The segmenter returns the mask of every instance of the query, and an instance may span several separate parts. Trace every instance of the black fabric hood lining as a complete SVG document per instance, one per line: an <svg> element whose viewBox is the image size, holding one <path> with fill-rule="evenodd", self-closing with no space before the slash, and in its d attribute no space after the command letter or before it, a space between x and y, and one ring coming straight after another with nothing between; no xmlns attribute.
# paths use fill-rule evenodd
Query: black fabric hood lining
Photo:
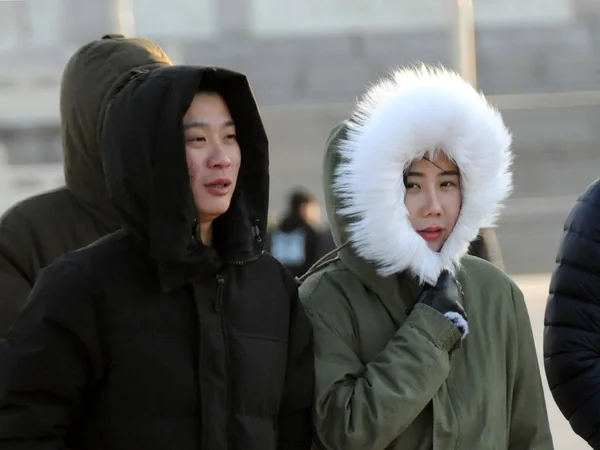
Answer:
<svg viewBox="0 0 600 450"><path fill-rule="evenodd" d="M222 260L228 262L244 262L262 253L262 241L253 234L253 227L259 227L260 235L265 236L268 205L269 178L268 173L268 143L255 100L244 75L224 69L195 67L166 67L143 73L134 74L133 78L110 102L103 129L102 149L105 161L105 172L112 202L125 220L128 228L141 238L153 258L160 261L179 262L194 261L205 257L207 248L195 241L192 235L196 215L185 156L183 118L194 96L206 80L212 85L217 81L215 90L224 97L234 120L242 154L242 160L237 185L229 210L214 222L214 246ZM173 148L178 148L180 156L173 158Z"/></svg>

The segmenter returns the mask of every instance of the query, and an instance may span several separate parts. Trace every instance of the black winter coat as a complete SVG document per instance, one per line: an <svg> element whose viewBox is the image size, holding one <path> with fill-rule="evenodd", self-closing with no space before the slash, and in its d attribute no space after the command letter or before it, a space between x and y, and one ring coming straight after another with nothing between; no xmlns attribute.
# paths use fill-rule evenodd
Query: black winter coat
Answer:
<svg viewBox="0 0 600 450"><path fill-rule="evenodd" d="M244 76L221 69L170 67L138 75L113 99L104 127L102 148L109 191L115 207L126 222L126 229L111 235L82 250L68 254L42 272L24 310L0 346L0 449L143 450L293 450L310 449L310 409L313 385L312 331L297 297L295 280L275 259L261 251L268 206L268 164L267 141L254 99ZM235 122L243 160L230 210L214 222L214 247L208 248L193 237L196 214L187 171L182 118L196 91L207 82L225 98Z"/></svg>
<svg viewBox="0 0 600 450"><path fill-rule="evenodd" d="M544 360L547 379L553 396L563 415L568 419L573 430L595 449L600 449L600 242L600 180L596 180L580 197L569 215L565 225L565 233L558 252L557 265L552 276L545 316L544 349Z"/></svg>

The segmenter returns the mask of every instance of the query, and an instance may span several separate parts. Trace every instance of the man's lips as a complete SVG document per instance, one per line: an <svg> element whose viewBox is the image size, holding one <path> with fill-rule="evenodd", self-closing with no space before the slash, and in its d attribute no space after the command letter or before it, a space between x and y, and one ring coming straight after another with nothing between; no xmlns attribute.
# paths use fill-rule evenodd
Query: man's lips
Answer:
<svg viewBox="0 0 600 450"><path fill-rule="evenodd" d="M211 195L220 196L228 195L230 187L232 183L229 178L220 178L213 180L205 185L208 191Z"/></svg>
<svg viewBox="0 0 600 450"><path fill-rule="evenodd" d="M227 187L232 184L231 179L230 179L226 177L221 177L223 178L218 178L211 181L205 184L206 187L213 186L223 187Z"/></svg>

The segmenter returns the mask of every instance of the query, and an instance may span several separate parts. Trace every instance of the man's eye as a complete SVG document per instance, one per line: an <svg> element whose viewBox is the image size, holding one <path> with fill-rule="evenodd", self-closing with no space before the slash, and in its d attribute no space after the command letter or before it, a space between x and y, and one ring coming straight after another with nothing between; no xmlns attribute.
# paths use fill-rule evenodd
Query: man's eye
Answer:
<svg viewBox="0 0 600 450"><path fill-rule="evenodd" d="M441 187L455 187L458 185L454 182L450 181L446 181L441 183Z"/></svg>

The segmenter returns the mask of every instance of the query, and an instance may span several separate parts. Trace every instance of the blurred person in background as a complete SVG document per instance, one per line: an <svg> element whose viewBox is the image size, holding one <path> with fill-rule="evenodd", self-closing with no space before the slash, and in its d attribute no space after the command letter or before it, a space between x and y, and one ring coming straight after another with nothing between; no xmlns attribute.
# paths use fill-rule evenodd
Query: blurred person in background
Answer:
<svg viewBox="0 0 600 450"><path fill-rule="evenodd" d="M120 228L122 223L108 196L100 153L100 133L106 107L111 98L134 71L144 71L172 64L159 45L145 39L108 35L83 46L70 58L62 77L60 96L60 110L66 187L43 193L19 202L7 211L0 220L0 337L3 337L21 310L32 288L39 270L49 265L65 252L83 247Z"/></svg>
<svg viewBox="0 0 600 450"><path fill-rule="evenodd" d="M477 237L470 245L468 254L483 259L492 263L501 269L504 269L504 264L500 245L496 231L492 228L482 228L479 232Z"/></svg>
<svg viewBox="0 0 600 450"><path fill-rule="evenodd" d="M174 66L135 75L110 104L103 127L102 152L109 196L125 227L80 250L68 253L40 272L26 306L0 344L0 449L143 450L309 450L311 445L310 409L314 380L311 326L299 301L296 281L282 265L262 250L269 200L268 142L256 103L246 76L223 68Z"/></svg>
<svg viewBox="0 0 600 450"><path fill-rule="evenodd" d="M425 67L400 70L368 89L349 120L333 130L326 148L324 183L327 212L339 252L318 264L301 280L300 295L315 332L315 399L313 407L315 450L502 449L552 450L553 446L529 316L521 290L503 271L486 261L465 254L480 228L492 226L502 203L512 190L512 164L511 137L498 111L468 83L449 70Z"/></svg>
<svg viewBox="0 0 600 450"><path fill-rule="evenodd" d="M552 275L545 315L544 348L544 361L547 380L554 400L574 431L596 450L600 449L600 179L590 185L573 207L565 223L564 234L558 250L555 269Z"/></svg>
<svg viewBox="0 0 600 450"><path fill-rule="evenodd" d="M324 254L323 243L325 230L322 230L321 207L315 197L305 190L297 188L290 193L288 203L288 212L277 226L273 227L268 237L268 248L271 254L283 264L294 276L299 277L306 273L309 268Z"/></svg>

